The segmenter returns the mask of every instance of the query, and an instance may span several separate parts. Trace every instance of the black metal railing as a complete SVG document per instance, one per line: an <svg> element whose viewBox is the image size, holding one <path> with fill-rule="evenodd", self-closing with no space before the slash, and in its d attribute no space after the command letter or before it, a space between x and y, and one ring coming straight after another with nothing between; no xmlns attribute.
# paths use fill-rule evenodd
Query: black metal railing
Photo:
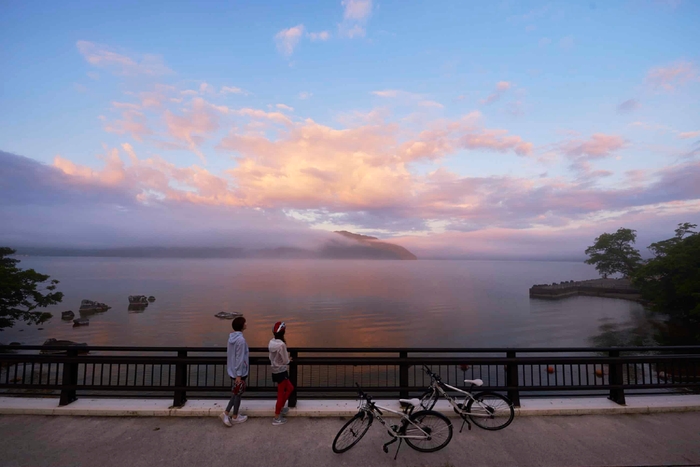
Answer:
<svg viewBox="0 0 700 467"><path fill-rule="evenodd" d="M355 382L379 395L407 397L420 394L430 382L421 366L428 365L450 385L465 388L464 380L481 378L485 385L479 389L505 392L519 406L521 396L564 395L605 395L619 404L625 404L625 394L653 393L675 391L695 391L700 389L700 346L684 347L469 349L426 348L422 349L295 348L291 349L290 379L296 388L289 405L294 407L298 397L333 398L355 397ZM158 397L173 396L173 406L181 406L193 395L199 398L226 398L231 384L226 368L226 348L30 346L2 346L0 350L0 395L58 396L60 405L69 404L79 396ZM248 394L252 397L272 397L277 385L272 381L267 349L251 348Z"/></svg>

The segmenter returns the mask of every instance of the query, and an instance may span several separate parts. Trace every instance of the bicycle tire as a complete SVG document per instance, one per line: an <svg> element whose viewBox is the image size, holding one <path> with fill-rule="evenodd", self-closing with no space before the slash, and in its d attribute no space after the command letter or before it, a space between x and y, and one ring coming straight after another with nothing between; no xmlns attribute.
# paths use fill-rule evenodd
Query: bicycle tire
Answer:
<svg viewBox="0 0 700 467"><path fill-rule="evenodd" d="M451 441L453 434L453 426L449 419L441 413L430 410L423 410L418 412L413 413L409 418L412 422L419 424L423 430L427 431L431 436L424 440L405 438L404 439L411 448L420 452L435 452L445 447ZM410 436L414 431L414 435L422 432L409 423L403 430L404 435ZM420 444L424 441L430 442L433 441L440 443L435 445L428 445Z"/></svg>
<svg viewBox="0 0 700 467"><path fill-rule="evenodd" d="M496 393L488 392L482 392L474 395L474 400L470 399L467 405L466 411L469 418L475 425L485 430L494 431L500 430L510 425L514 418L514 410L512 402L506 397ZM486 404L486 410L490 413L490 417L486 417L472 416L472 411L475 400L480 403L479 407L474 409L483 413L484 409L481 408L481 404ZM492 424L488 424L487 421L492 421Z"/></svg>
<svg viewBox="0 0 700 467"><path fill-rule="evenodd" d="M337 434L333 442L332 447L333 451L339 454L345 452L357 444L367 432L373 421L373 415L369 412L360 411L356 415L343 425ZM350 444L344 444L345 438L349 435ZM358 422L359 420L359 425L354 425Z"/></svg>
<svg viewBox="0 0 700 467"><path fill-rule="evenodd" d="M439 397L438 391L431 388L424 392L420 399L420 407L424 410L432 410L436 403Z"/></svg>

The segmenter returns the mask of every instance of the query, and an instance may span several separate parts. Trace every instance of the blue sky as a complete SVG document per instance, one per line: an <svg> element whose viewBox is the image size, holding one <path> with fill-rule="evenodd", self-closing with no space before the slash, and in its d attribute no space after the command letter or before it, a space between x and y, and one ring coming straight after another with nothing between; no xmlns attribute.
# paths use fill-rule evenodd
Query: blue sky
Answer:
<svg viewBox="0 0 700 467"><path fill-rule="evenodd" d="M503 234L505 238L559 238L582 229L589 236L607 222L650 228L661 225L670 233L676 222L698 219L698 155L700 140L699 3L690 1L556 2L415 2L347 0L326 2L110 2L1 2L0 7L0 62L4 71L0 96L0 151L36 160L63 176L66 191L79 185L88 199L104 188L120 193L120 203L96 204L94 209L127 209L135 214L147 208L172 210L214 207L234 224L255 210L290 220L295 229L346 229L392 238L430 254L470 253L470 244ZM17 231L7 231L8 240L20 238Z"/></svg>

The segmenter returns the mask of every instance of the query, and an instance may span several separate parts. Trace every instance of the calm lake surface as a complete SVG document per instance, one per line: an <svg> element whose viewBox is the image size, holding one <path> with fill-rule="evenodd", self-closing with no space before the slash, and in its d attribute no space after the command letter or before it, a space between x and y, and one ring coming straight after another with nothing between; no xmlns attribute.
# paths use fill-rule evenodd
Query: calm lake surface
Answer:
<svg viewBox="0 0 700 467"><path fill-rule="evenodd" d="M223 346L230 331L230 321L212 316L219 311L242 312L249 322L245 334L250 346L267 346L273 324L280 319L288 324L287 339L290 346L341 347L531 347L590 346L618 335L644 332L646 311L640 304L623 300L592 297L574 297L553 301L529 298L528 289L533 284L597 278L594 268L583 263L498 261L262 260L238 260L24 257L19 265L22 269L33 268L60 281L59 288L65 295L62 303L49 309L55 316L40 329L21 324L0 333L1 342L18 341L25 344L41 344L47 338L67 339L92 345L173 346ZM113 307L106 312L90 316L90 326L76 327L60 319L60 311L73 310L77 316L81 299L97 300ZM128 296L132 294L154 295L157 300L140 313L128 312Z"/></svg>

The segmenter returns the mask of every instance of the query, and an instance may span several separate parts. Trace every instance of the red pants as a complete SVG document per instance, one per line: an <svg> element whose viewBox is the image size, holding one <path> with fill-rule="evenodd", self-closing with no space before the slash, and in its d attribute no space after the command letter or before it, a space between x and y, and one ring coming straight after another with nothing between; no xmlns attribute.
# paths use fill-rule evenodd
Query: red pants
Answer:
<svg viewBox="0 0 700 467"><path fill-rule="evenodd" d="M294 387L289 379L285 379L285 380L278 384L277 399L275 410L275 415L278 416L294 389Z"/></svg>

